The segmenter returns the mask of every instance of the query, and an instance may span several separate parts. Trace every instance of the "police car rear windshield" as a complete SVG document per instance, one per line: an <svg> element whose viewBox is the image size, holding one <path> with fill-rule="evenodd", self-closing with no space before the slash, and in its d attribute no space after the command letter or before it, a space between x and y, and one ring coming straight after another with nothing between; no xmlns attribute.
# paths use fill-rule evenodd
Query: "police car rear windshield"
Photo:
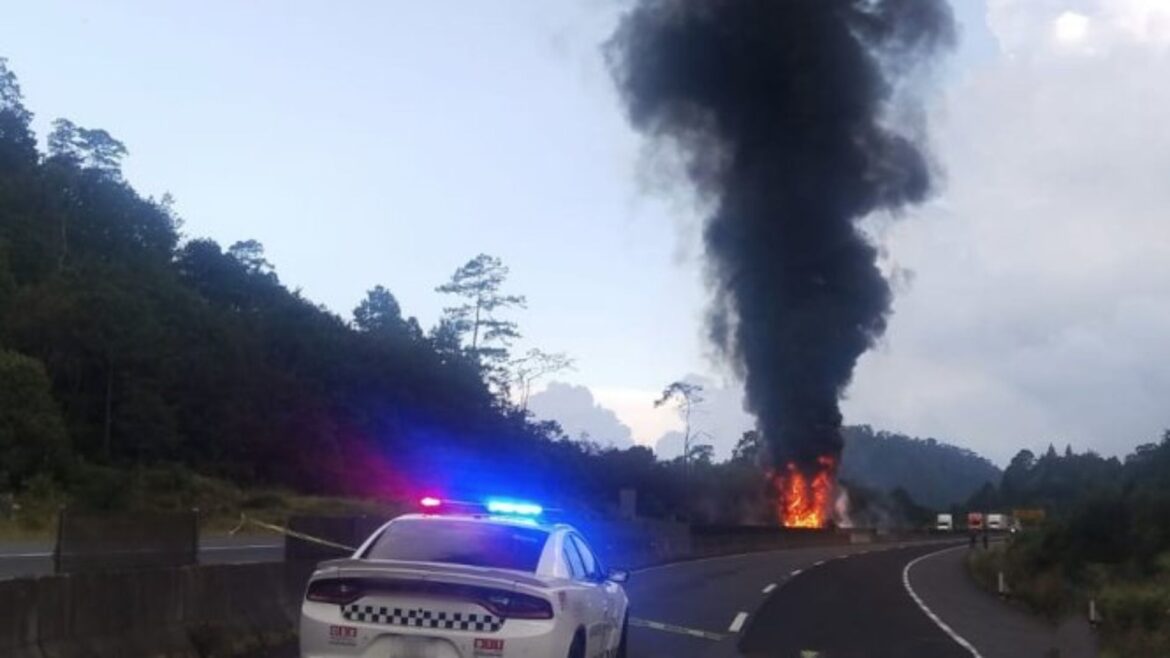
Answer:
<svg viewBox="0 0 1170 658"><path fill-rule="evenodd" d="M479 522L444 519L402 519L389 525L363 556L368 559L379 559L435 562L535 572L548 534L542 529Z"/></svg>

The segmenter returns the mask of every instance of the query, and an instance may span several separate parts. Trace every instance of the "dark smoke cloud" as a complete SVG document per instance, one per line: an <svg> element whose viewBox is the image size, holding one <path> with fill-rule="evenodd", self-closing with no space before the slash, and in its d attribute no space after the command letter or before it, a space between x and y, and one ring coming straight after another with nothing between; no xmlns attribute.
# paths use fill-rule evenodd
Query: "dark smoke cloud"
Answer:
<svg viewBox="0 0 1170 658"><path fill-rule="evenodd" d="M876 265L877 250L859 231L855 222L877 210L894 210L922 200L930 191L930 166L914 137L922 131L904 125L905 117L921 116L907 85L930 57L953 42L950 8L941 0L640 0L622 20L605 53L635 128L681 153L689 180L714 209L705 226L705 243L715 301L711 312L710 337L744 377L748 409L755 414L777 464L793 460L811 470L820 454L838 455L842 446L839 401L860 355L884 332L891 301L890 288ZM889 124L895 108L903 122L898 131Z"/></svg>

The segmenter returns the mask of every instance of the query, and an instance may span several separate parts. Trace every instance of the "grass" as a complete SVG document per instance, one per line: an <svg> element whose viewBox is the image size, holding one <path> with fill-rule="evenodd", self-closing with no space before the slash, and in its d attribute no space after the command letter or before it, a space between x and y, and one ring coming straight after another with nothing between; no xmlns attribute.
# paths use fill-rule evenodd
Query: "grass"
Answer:
<svg viewBox="0 0 1170 658"><path fill-rule="evenodd" d="M986 551L973 551L966 560L967 568L975 582L988 591L997 592L997 573L1004 572L1010 588L1011 599L1052 621L1065 614L1083 614L1090 599L1096 600L1101 621L1099 631L1102 658L1129 658L1139 656L1170 656L1170 552L1161 556L1153 572L1143 572L1128 564L1087 564L1073 579L1058 560L1036 560L1035 546L1024 545L1017 547L998 546Z"/></svg>
<svg viewBox="0 0 1170 658"><path fill-rule="evenodd" d="M1022 563L1008 545L998 544L987 550L971 551L966 561L968 571L977 584L987 591L998 594L998 573L1003 572L1009 589L1009 599L1052 622L1080 606L1080 601L1076 592L1071 588L1059 566L1042 569L1036 569Z"/></svg>

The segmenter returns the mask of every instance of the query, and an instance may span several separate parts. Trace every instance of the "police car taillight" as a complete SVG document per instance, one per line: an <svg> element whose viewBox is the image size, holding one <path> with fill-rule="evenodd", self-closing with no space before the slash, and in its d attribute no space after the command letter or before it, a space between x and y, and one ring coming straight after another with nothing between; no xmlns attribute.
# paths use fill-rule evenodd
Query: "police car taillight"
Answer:
<svg viewBox="0 0 1170 658"><path fill-rule="evenodd" d="M485 597L477 602L492 613L503 618L532 619L553 619L553 612L551 603L543 598L510 592L500 592Z"/></svg>
<svg viewBox="0 0 1170 658"><path fill-rule="evenodd" d="M364 596L364 589L359 581L348 579L323 579L310 582L306 594L306 599L315 602L343 605L351 603Z"/></svg>

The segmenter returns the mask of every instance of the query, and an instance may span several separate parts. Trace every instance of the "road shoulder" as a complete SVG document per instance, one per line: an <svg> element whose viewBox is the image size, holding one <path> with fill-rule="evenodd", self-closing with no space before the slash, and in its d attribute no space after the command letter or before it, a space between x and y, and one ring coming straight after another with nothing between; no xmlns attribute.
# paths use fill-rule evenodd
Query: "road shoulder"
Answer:
<svg viewBox="0 0 1170 658"><path fill-rule="evenodd" d="M1055 650L1061 658L1097 658L1096 641L1086 621L1080 618L1071 618L1059 626L1054 626L1003 601L978 587L967 573L964 562L969 548L959 547L928 556L916 563L907 573L909 585L926 606L947 625L973 645L984 658L1043 658Z"/></svg>

